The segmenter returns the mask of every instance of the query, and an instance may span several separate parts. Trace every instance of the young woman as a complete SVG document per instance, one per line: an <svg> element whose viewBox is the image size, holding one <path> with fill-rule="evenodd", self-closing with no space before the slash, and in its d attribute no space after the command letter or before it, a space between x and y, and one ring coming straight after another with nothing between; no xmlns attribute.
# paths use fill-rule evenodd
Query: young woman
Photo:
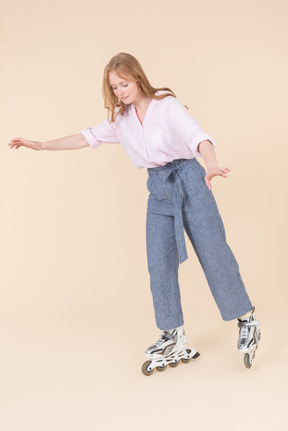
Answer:
<svg viewBox="0 0 288 431"><path fill-rule="evenodd" d="M155 368L162 370L169 364L174 367L180 360L187 361L200 355L195 349L187 349L187 341L183 325L184 324L178 280L178 265L188 258L185 242L184 228L202 267L212 294L224 321L237 319L239 328L238 350L245 353L244 360L246 366L250 368L260 337L259 323L255 318L254 309L246 292L239 270L238 264L226 240L225 229L212 192L211 179L218 175L226 178L230 168L218 166L214 150L216 146L214 139L205 132L190 114L187 107L179 101L173 91L166 87L155 88L151 85L138 60L130 54L120 53L112 58L104 69L103 86L104 107L108 110L108 117L97 125L83 130L78 134L46 142L30 141L20 137L12 139L8 145L17 150L21 145L36 150L71 150L90 146L96 150L102 143L121 143L132 163L138 168L147 168L148 177L147 186L149 193L147 209L146 234L148 269L150 276L150 284L155 312L156 325L162 332L158 341L147 349L145 353L151 360L144 363L142 371L149 376ZM206 165L206 171L196 158L203 158Z"/></svg>

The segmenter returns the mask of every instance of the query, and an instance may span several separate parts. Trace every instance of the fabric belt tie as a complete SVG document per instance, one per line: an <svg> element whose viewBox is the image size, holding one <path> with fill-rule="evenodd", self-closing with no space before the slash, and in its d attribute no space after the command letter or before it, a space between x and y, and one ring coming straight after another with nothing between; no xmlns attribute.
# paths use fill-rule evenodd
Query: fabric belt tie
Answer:
<svg viewBox="0 0 288 431"><path fill-rule="evenodd" d="M180 263L184 262L188 257L185 241L183 219L182 208L184 201L184 194L183 183L180 177L177 173L178 167L165 168L159 172L159 177L164 180L167 180L172 173L175 183L176 187L173 188L173 196L174 218L174 223L176 242L178 253Z"/></svg>

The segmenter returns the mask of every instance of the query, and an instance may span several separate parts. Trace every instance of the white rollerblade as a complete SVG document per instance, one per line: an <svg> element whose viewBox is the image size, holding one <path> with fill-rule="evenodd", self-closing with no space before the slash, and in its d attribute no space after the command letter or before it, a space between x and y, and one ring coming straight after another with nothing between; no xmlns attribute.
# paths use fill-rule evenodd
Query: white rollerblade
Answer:
<svg viewBox="0 0 288 431"><path fill-rule="evenodd" d="M238 326L240 329L239 331L238 348L241 353L244 353L244 363L247 368L251 368L252 364L252 360L254 359L256 351L258 347L258 343L261 337L261 333L258 327L259 323L256 319L254 313L255 307L253 307L251 315L244 320L238 319Z"/></svg>
<svg viewBox="0 0 288 431"><path fill-rule="evenodd" d="M172 330L162 332L161 337L155 344L146 349L145 354L150 360L143 363L142 370L143 373L148 376L152 374L155 368L159 371L164 371L168 365L172 367L176 367L179 364L180 360L185 363L188 363L192 358L195 359L200 355L195 348L187 347L187 340L183 326Z"/></svg>

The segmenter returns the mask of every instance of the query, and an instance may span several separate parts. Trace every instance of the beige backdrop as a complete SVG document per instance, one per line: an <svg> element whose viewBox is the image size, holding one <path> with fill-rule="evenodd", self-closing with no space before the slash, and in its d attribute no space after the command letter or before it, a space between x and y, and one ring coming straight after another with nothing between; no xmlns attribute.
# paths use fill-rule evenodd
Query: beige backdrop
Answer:
<svg viewBox="0 0 288 431"><path fill-rule="evenodd" d="M62 1L11 0L1 3L1 240L1 291L0 312L1 348L0 431L32 431L157 430L197 430L245 431L246 420L252 430L288 429L286 409L287 395L287 212L287 4L286 0L150 1ZM226 229L227 240L239 263L241 273L262 328L262 339L252 369L247 370L236 347L238 330L236 322L223 322L211 295L201 267L186 236L189 259L181 264L179 273L186 330L190 344L202 353L197 361L145 377L141 372L145 349L161 335L155 324L146 259L145 226L147 198L147 171L133 166L120 145L104 144L95 151L89 147L78 151L33 151L26 148L11 150L7 144L14 137L45 141L77 133L102 121L106 116L102 96L103 69L112 56L123 51L137 56L153 86L169 86L207 132L216 139L218 164L231 168L228 178L217 177L212 180L213 191Z"/></svg>

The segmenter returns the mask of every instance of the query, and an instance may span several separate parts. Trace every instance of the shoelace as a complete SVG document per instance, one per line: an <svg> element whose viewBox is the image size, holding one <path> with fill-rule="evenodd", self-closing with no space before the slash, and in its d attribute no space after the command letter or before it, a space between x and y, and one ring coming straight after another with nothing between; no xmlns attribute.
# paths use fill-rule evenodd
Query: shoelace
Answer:
<svg viewBox="0 0 288 431"><path fill-rule="evenodd" d="M241 328L241 332L240 332L242 340L243 339L247 339L249 334L250 329L251 331L251 326L245 326ZM251 323L253 319L252 318L251 316L249 320L244 320L244 322L249 323Z"/></svg>
<svg viewBox="0 0 288 431"><path fill-rule="evenodd" d="M247 326L243 326L245 327L241 328L241 338L242 338L246 339L248 336L249 331L249 327Z"/></svg>

